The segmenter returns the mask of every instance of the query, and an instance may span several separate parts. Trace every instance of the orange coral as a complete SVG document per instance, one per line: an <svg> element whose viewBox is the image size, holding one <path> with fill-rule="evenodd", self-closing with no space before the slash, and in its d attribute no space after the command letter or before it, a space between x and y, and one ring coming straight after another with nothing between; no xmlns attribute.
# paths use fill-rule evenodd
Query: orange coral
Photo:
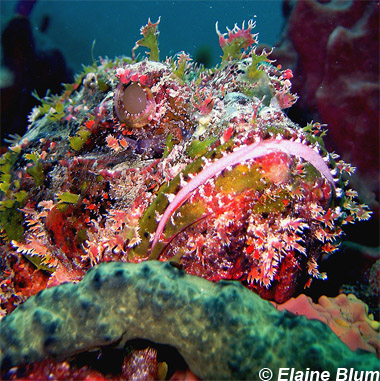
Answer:
<svg viewBox="0 0 380 381"><path fill-rule="evenodd" d="M336 335L353 351L360 349L375 353L380 357L380 323L374 320L372 314L368 315L368 306L362 301L352 294L341 294L334 298L325 296L320 297L317 304L313 302L311 298L301 293L297 298L292 298L280 305L276 304L276 308L281 311L286 310L297 315L303 315L310 319L314 319L319 320L327 324Z"/></svg>

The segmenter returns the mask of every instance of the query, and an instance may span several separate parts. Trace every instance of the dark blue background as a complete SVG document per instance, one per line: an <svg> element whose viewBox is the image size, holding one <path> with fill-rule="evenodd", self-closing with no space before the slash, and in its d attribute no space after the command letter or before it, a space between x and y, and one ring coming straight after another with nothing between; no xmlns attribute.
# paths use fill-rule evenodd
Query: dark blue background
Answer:
<svg viewBox="0 0 380 381"><path fill-rule="evenodd" d="M51 45L58 48L63 52L69 66L76 72L81 71L81 65L91 63L91 48L93 40L97 40L93 55L113 57L121 55L131 55L131 49L140 36L140 27L146 24L149 16L154 23L161 16L159 44L161 52L160 59L183 50L193 56L200 47L210 48L212 66L219 62L220 50L214 24L219 20L219 30L224 33L227 25L231 30L236 22L240 27L243 20L247 21L255 16L256 24L255 33L259 32L259 42L272 45L278 40L282 25L281 0L249 1L141 1L99 1L73 0L69 1L41 0L36 3L31 15L31 20L39 47L42 44ZM1 0L1 21L3 27L13 14L17 1ZM50 16L50 24L46 34L41 36L38 29L45 15ZM141 47L138 52L145 53Z"/></svg>

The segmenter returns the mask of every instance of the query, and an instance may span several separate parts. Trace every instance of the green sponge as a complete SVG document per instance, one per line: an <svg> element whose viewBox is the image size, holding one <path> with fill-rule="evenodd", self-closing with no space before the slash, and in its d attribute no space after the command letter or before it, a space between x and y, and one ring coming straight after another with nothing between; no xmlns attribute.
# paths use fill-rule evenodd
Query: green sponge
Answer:
<svg viewBox="0 0 380 381"><path fill-rule="evenodd" d="M127 263L113 263L101 264L89 271L81 282L75 284L67 283L44 290L26 301L0 322L1 367L5 369L51 357L60 360L80 352L119 342L123 343L130 339L141 338L175 347L184 358L192 371L203 379L257 379L260 368L271 368L276 375L280 368L323 370L335 374L338 367L353 368L360 370L379 369L379 360L372 354L361 352L351 352L326 325L318 321L310 321L305 318L276 310L271 304L236 282L226 281L215 283L194 276L188 275L167 263L148 261L137 264Z"/></svg>

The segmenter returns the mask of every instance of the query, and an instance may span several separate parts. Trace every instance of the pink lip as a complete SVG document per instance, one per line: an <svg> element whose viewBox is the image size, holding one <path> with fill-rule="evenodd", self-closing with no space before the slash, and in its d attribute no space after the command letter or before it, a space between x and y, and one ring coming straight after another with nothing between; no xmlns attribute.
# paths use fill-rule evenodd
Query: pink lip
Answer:
<svg viewBox="0 0 380 381"><path fill-rule="evenodd" d="M215 176L226 168L249 160L264 156L273 152L281 151L289 155L293 155L299 157L312 164L331 184L335 190L335 186L333 178L327 165L319 154L310 147L301 143L288 140L281 140L269 139L245 146L217 160L203 170L189 181L176 195L165 211L157 227L154 237L151 250L153 249L159 240L167 222L170 217L190 196L193 191L198 187L203 184L209 179Z"/></svg>

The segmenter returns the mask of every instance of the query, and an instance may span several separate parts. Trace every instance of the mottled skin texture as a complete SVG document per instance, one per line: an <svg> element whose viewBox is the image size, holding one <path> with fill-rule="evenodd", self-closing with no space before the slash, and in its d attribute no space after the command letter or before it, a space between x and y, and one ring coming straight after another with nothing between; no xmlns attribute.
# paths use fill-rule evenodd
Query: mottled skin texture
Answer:
<svg viewBox="0 0 380 381"><path fill-rule="evenodd" d="M152 250L157 243L164 229L166 223L169 218L176 209L185 202L190 195L192 191L224 169L229 165L234 165L245 162L250 159L264 156L277 151L282 151L290 154L292 153L312 163L330 182L334 187L334 181L329 169L323 160L313 149L308 147L303 144L296 142L269 140L268 141L256 143L238 150L229 155L225 156L217 161L211 166L204 168L200 174L194 178L179 192L166 210L158 225L152 244Z"/></svg>
<svg viewBox="0 0 380 381"><path fill-rule="evenodd" d="M258 371L263 367L269 367L276 373L280 367L310 368L329 371L332 375L338 366L372 371L379 368L378 358L371 354L351 351L323 324L318 321L309 321L305 318L278 311L269 303L237 283L225 281L215 284L197 277L188 275L166 263L151 261L138 264L112 263L99 265L89 272L79 284L68 283L45 290L32 297L1 321L1 364L3 369L43 359L48 356L59 359L63 359L85 350L137 338L142 338L176 347L195 374L204 379L257 379Z"/></svg>
<svg viewBox="0 0 380 381"><path fill-rule="evenodd" d="M5 273L7 289L2 298L8 312L14 307L11 297L14 288L14 261L25 257L35 265L51 272L49 285L75 280L97 263L110 261L137 262L147 259L176 261L188 273L214 281L222 279L239 280L265 298L282 303L312 279L325 278L318 270L318 262L322 253L336 250L335 239L342 235L341 225L368 218L369 212L353 200L355 192L344 193L343 184L339 179L348 165L335 161L336 155L328 154L323 146L321 126L316 123L302 128L293 124L282 110L284 99L295 97L289 92L291 73L270 65L265 54L258 56L252 50L246 58L226 61L215 71L202 71L190 64L182 74L177 74L182 60L162 63L147 60L132 64L128 58L102 61L92 72L85 73L61 96L48 100L30 116L31 125L26 135L0 159L0 217L8 241ZM118 93L131 91L130 85L150 94L156 106L149 123L139 126L140 113L133 113L127 121ZM98 86L88 87L89 79L97 77ZM53 113L53 102L59 112Z"/></svg>

